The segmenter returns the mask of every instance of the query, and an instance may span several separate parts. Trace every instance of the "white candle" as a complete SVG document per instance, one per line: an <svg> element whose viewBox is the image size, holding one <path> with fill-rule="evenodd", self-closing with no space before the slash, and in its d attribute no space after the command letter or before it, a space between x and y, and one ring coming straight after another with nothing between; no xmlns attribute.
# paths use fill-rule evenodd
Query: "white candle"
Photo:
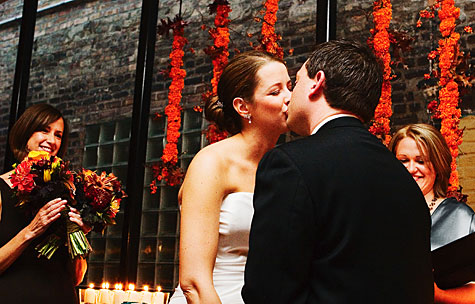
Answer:
<svg viewBox="0 0 475 304"><path fill-rule="evenodd" d="M143 285L143 291L141 293L142 296L141 301L142 303L151 304L152 302L152 294L153 293L149 292L149 288L146 284L144 287Z"/></svg>
<svg viewBox="0 0 475 304"><path fill-rule="evenodd" d="M86 289L80 288L79 289L79 303L83 304L85 302L84 299Z"/></svg>
<svg viewBox="0 0 475 304"><path fill-rule="evenodd" d="M161 287L157 287L157 291L153 293L152 297L152 301L151 304L164 304L166 299L166 294L162 292L161 291Z"/></svg>
<svg viewBox="0 0 475 304"><path fill-rule="evenodd" d="M94 289L94 284L91 283L89 286L90 287L86 289L84 298L84 302L87 304L96 304L97 290Z"/></svg>
<svg viewBox="0 0 475 304"><path fill-rule="evenodd" d="M135 288L134 284L129 284L129 289L127 292L127 301L130 302L136 302L140 303L141 301L141 294L133 289L135 289Z"/></svg>
<svg viewBox="0 0 475 304"><path fill-rule="evenodd" d="M109 290L109 283L104 283L103 282L102 287L99 291L97 302L99 304L113 304L113 292Z"/></svg>
<svg viewBox="0 0 475 304"><path fill-rule="evenodd" d="M113 292L113 303L116 304L120 304L127 301L127 294L122 289L122 284L117 284L115 285L115 289Z"/></svg>

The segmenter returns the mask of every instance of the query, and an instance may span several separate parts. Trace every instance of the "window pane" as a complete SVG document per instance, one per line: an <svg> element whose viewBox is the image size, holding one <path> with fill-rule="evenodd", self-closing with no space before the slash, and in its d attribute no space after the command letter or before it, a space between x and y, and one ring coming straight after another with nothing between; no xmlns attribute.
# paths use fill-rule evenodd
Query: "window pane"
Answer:
<svg viewBox="0 0 475 304"><path fill-rule="evenodd" d="M119 278L120 272L120 267L119 263L107 263L109 264L105 264L104 275L104 281L106 282L110 282L111 286L109 287L111 288L114 286L112 284L116 282L120 282L120 276Z"/></svg>
<svg viewBox="0 0 475 304"><path fill-rule="evenodd" d="M106 261L119 261L120 259L121 245L121 239L111 238L107 238L106 247Z"/></svg>
<svg viewBox="0 0 475 304"><path fill-rule="evenodd" d="M154 286L155 268L155 264L146 264L140 263L138 267L138 274L137 287L142 289L143 285L146 285L152 287Z"/></svg>
<svg viewBox="0 0 475 304"><path fill-rule="evenodd" d="M161 188L160 210L161 209L177 208L178 204L178 195L179 187L164 186L159 188Z"/></svg>
<svg viewBox="0 0 475 304"><path fill-rule="evenodd" d="M189 110L185 110L183 126L183 130L186 131L196 129L201 129L202 118L202 114L201 112L197 112L192 109L187 109Z"/></svg>
<svg viewBox="0 0 475 304"><path fill-rule="evenodd" d="M113 156L113 145L111 144L107 144L109 145L103 145L99 147L98 154L98 166L101 166L108 165L112 164Z"/></svg>
<svg viewBox="0 0 475 304"><path fill-rule="evenodd" d="M83 161L83 166L87 168L94 167L97 165L98 155L97 153L98 149L97 147L88 147L85 149Z"/></svg>
<svg viewBox="0 0 475 304"><path fill-rule="evenodd" d="M123 143L118 143L114 145L113 163L115 164L127 162L129 157L129 142L121 142Z"/></svg>
<svg viewBox="0 0 475 304"><path fill-rule="evenodd" d="M144 261L142 262L149 261L154 262L156 258L156 238L142 238L140 244L139 261Z"/></svg>
<svg viewBox="0 0 475 304"><path fill-rule="evenodd" d="M183 148L182 152L187 155L192 155L197 153L201 148L201 132L193 132L195 133L190 133L183 135Z"/></svg>
<svg viewBox="0 0 475 304"><path fill-rule="evenodd" d="M90 242L91 246L93 250L89 256L89 260L92 261L101 261L101 263L104 259L105 251L105 239L93 238Z"/></svg>
<svg viewBox="0 0 475 304"><path fill-rule="evenodd" d="M178 217L177 211L163 211L160 213L159 224L159 231L160 235L167 234L176 234L177 232L177 215Z"/></svg>
<svg viewBox="0 0 475 304"><path fill-rule="evenodd" d="M157 233L158 223L158 211L146 211L148 212L143 212L142 217L142 224L141 235L147 236L154 235L154 237Z"/></svg>
<svg viewBox="0 0 475 304"><path fill-rule="evenodd" d="M110 122L108 123L102 124L100 130L99 141L100 143L109 142L114 140L115 128L115 124L114 122Z"/></svg>
<svg viewBox="0 0 475 304"><path fill-rule="evenodd" d="M158 260L161 262L173 262L175 259L175 253L176 239L174 238L161 237L159 238L158 247L158 251L159 255Z"/></svg>
<svg viewBox="0 0 475 304"><path fill-rule="evenodd" d="M174 280L174 264L157 264L156 280L162 288L167 289L172 289L175 287Z"/></svg>

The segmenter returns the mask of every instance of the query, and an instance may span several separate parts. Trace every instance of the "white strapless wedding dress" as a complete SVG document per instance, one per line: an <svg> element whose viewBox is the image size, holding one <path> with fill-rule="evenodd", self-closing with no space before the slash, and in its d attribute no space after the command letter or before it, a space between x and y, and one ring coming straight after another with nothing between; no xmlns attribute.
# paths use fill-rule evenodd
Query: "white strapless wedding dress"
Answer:
<svg viewBox="0 0 475 304"><path fill-rule="evenodd" d="M213 274L213 278L214 286L220 299L223 304L240 304L244 303L241 296L241 292L244 282L244 272L249 246L249 235L253 211L253 193L243 192L235 192L226 196L222 203L220 213L218 249ZM169 304L186 304L186 300L179 285L170 300Z"/></svg>

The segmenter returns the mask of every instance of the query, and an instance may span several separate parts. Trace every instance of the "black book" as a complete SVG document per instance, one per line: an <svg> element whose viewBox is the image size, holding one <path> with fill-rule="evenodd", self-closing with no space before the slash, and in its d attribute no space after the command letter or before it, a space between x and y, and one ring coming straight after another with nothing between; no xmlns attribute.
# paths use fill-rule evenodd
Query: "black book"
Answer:
<svg viewBox="0 0 475 304"><path fill-rule="evenodd" d="M442 289L447 289L461 286L467 283L475 280L475 233L473 233L468 235L436 249L432 251L432 260L434 272L434 279L438 287Z"/></svg>

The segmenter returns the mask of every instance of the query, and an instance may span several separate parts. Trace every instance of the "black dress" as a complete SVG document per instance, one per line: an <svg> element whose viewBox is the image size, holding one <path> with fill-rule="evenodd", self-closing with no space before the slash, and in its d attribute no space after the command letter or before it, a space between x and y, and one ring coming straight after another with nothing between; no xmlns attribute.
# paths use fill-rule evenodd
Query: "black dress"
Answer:
<svg viewBox="0 0 475 304"><path fill-rule="evenodd" d="M41 240L41 236L33 241L10 267L5 270L0 276L0 303L43 303L74 304L78 303L78 297L73 282L72 265L65 246L60 247L50 260L43 257L38 258L34 248ZM23 211L15 206L16 200L13 196L13 192L3 179L0 177L0 187L2 202L2 207L0 225L0 247L2 247L31 222L31 218L28 218Z"/></svg>
<svg viewBox="0 0 475 304"><path fill-rule="evenodd" d="M456 240L474 232L475 232L475 212L466 204L458 202L455 198L446 198L434 211L431 217L432 224L431 227L431 250L434 250Z"/></svg>

